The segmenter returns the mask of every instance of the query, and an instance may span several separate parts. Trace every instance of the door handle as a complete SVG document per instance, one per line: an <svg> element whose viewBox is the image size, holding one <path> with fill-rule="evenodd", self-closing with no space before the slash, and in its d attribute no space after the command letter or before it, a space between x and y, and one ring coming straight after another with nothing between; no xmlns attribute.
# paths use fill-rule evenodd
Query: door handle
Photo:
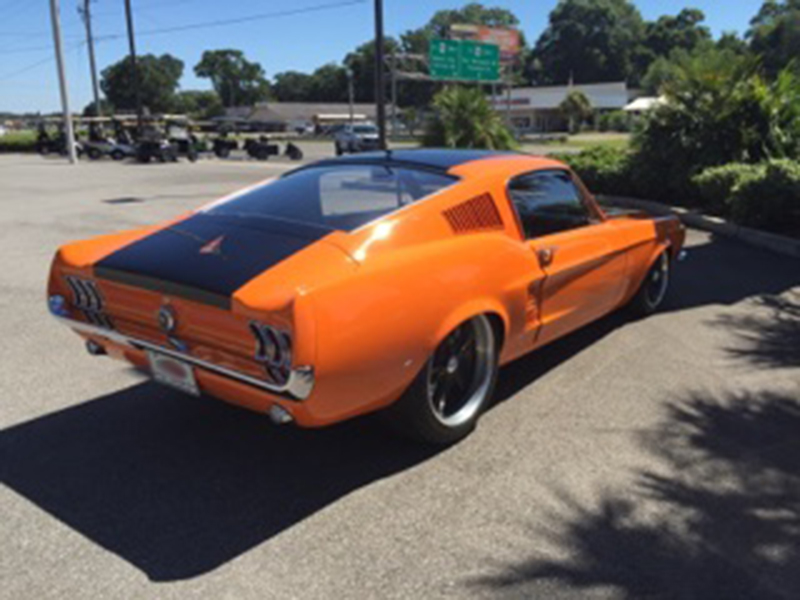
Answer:
<svg viewBox="0 0 800 600"><path fill-rule="evenodd" d="M538 249L537 254L541 267L546 267L552 264L555 256L556 248L554 247L546 247L544 248Z"/></svg>

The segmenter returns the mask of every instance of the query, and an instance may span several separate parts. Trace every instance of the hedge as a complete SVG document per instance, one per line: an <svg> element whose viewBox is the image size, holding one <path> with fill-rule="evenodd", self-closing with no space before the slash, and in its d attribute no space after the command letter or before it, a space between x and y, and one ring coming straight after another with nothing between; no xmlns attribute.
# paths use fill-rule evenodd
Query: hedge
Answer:
<svg viewBox="0 0 800 600"><path fill-rule="evenodd" d="M708 169L693 179L703 197L716 204L724 206L723 213L738 224L780 233L800 234L800 162L785 160L769 161L757 164L734 164Z"/></svg>
<svg viewBox="0 0 800 600"><path fill-rule="evenodd" d="M679 198L670 198L672 204L687 204L696 206L705 212L716 214L742 225L774 232L800 236L800 162L783 159L754 164L736 163L706 169L690 180L680 185L688 191ZM553 157L570 165L592 191L600 194L663 200L651 192L665 175L630 151L604 147L594 147L577 154L558 154Z"/></svg>
<svg viewBox="0 0 800 600"><path fill-rule="evenodd" d="M19 132L12 132L0 137L0 153L31 153L36 151L36 133L28 131L23 131Z"/></svg>

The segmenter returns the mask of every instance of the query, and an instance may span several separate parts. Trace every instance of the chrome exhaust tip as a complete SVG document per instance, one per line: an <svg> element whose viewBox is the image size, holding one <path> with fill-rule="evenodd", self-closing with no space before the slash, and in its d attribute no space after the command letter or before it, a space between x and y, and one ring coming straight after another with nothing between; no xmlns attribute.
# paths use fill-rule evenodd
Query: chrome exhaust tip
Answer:
<svg viewBox="0 0 800 600"><path fill-rule="evenodd" d="M277 404L273 404L267 413L272 422L277 425L284 425L293 422L294 419L289 411Z"/></svg>
<svg viewBox="0 0 800 600"><path fill-rule="evenodd" d="M106 349L101 345L93 340L87 340L86 345L86 349L88 353L92 356L103 356L107 354Z"/></svg>

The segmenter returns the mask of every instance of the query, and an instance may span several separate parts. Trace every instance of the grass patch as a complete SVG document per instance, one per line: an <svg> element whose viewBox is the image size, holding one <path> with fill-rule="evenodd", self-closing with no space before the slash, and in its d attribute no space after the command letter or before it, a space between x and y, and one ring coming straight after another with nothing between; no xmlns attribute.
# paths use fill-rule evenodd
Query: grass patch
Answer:
<svg viewBox="0 0 800 600"><path fill-rule="evenodd" d="M12 131L1 137L0 138L0 153L30 152L34 152L37 136L36 132L32 130L25 130L21 131Z"/></svg>

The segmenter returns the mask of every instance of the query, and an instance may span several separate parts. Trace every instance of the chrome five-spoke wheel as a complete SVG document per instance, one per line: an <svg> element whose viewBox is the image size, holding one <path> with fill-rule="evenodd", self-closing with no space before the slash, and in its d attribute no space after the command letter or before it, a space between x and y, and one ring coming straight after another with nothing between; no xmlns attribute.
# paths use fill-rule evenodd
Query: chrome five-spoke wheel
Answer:
<svg viewBox="0 0 800 600"><path fill-rule="evenodd" d="M664 251L657 259L648 272L638 292L631 302L631 307L635 313L641 316L647 316L658 310L664 301L668 292L670 281L670 260L668 251Z"/></svg>
<svg viewBox="0 0 800 600"><path fill-rule="evenodd" d="M483 404L494 375L495 351L494 337L491 325L485 317L479 317L461 325L446 338L439 346L428 364L428 398L434 416L445 426L452 427L461 425L471 420Z"/></svg>
<svg viewBox="0 0 800 600"><path fill-rule="evenodd" d="M436 444L452 444L470 433L491 398L497 376L499 347L498 333L487 315L479 315L458 326L441 341L424 367L406 392L386 413L389 423L403 433L424 441Z"/></svg>

